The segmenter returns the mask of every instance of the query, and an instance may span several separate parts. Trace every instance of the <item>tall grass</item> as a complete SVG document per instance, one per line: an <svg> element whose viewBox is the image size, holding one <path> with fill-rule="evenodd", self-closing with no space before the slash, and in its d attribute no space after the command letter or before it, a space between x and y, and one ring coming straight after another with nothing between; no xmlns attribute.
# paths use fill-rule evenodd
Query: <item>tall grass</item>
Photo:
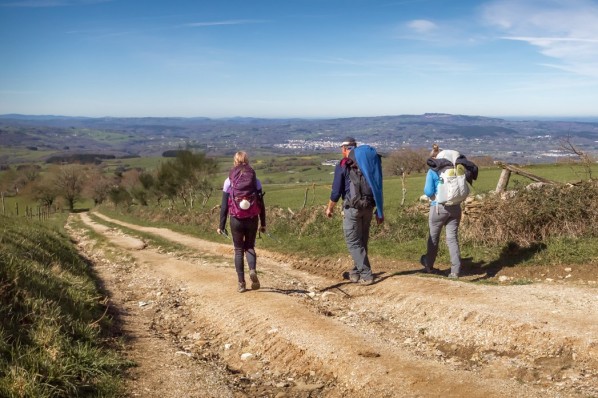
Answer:
<svg viewBox="0 0 598 398"><path fill-rule="evenodd" d="M117 354L109 333L111 322L99 300L102 296L94 282L90 268L65 235L53 227L21 218L0 216L0 320L0 397L115 397L121 395L120 375L124 367L130 365Z"/></svg>

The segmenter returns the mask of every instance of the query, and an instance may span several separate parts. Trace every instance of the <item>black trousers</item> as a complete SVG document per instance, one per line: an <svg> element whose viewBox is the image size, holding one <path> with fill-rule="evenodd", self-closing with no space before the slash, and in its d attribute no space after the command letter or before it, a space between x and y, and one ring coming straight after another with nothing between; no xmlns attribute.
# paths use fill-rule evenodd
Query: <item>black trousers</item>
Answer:
<svg viewBox="0 0 598 398"><path fill-rule="evenodd" d="M234 248L234 262L239 282L244 282L244 257L246 257L248 266L250 270L256 270L256 263L255 242L257 234L259 218L258 216L244 219L238 219L231 216L230 219L230 224Z"/></svg>

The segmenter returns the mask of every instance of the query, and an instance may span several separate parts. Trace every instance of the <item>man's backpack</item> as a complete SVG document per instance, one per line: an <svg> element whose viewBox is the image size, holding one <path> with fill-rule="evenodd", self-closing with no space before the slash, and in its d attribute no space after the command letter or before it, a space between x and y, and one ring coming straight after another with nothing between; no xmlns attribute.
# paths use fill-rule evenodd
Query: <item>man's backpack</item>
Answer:
<svg viewBox="0 0 598 398"><path fill-rule="evenodd" d="M348 173L350 181L350 198L348 201L348 205L353 208L359 209L372 208L375 206L375 202L372 190L362 172L355 161L345 163L348 168Z"/></svg>
<svg viewBox="0 0 598 398"><path fill-rule="evenodd" d="M449 160L450 165L442 168L439 172L439 182L436 195L436 200L438 204L453 205L458 204L465 200L469 194L470 190L467 181L465 167L461 164L456 164L456 160L461 156L458 152L450 150L440 151L436 159L444 159Z"/></svg>
<svg viewBox="0 0 598 398"><path fill-rule="evenodd" d="M371 208L376 207L379 217L383 219L382 200L382 177L381 158L374 148L368 145L361 145L350 151L346 165L350 181L350 198L347 204L351 207L359 209Z"/></svg>
<svg viewBox="0 0 598 398"><path fill-rule="evenodd" d="M234 217L240 219L254 217L260 214L261 208L261 199L258 194L256 172L248 165L243 164L232 168L229 173L230 186L228 203L229 207L229 214Z"/></svg>

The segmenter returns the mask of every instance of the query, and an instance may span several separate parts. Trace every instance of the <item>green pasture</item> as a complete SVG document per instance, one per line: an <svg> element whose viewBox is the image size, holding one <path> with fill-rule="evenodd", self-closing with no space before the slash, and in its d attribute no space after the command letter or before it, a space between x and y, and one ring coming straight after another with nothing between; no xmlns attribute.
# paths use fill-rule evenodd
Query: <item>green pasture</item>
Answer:
<svg viewBox="0 0 598 398"><path fill-rule="evenodd" d="M114 172L117 168L132 169L141 169L151 171L155 169L159 166L160 162L164 161L168 158L160 157L139 157L123 158L102 160L102 165L105 172Z"/></svg>
<svg viewBox="0 0 598 398"><path fill-rule="evenodd" d="M92 139L99 142L118 143L128 143L131 139L129 134L127 133L112 131L100 130L84 128L79 128L73 131L73 135L84 136L88 136L94 138Z"/></svg>
<svg viewBox="0 0 598 398"><path fill-rule="evenodd" d="M308 181L301 183L263 183L266 194L266 204L299 210L305 204L326 204L329 198L334 168L330 166L321 170L313 171L304 178ZM524 167L525 170L536 175L559 182L573 182L588 178L580 165L556 164L543 164ZM472 195L484 194L495 189L502 171L498 166L480 168L478 178L472 185ZM384 199L387 212L400 207L403 189L403 183L400 177L387 175L384 179ZM425 173L410 174L405 180L405 204L410 205L417 201L422 194L425 181ZM532 183L530 179L512 173L508 187L510 189L518 185ZM598 163L593 168L594 175L598 177ZM258 178L264 181L264 177L258 169ZM308 175L316 177L309 180Z"/></svg>
<svg viewBox="0 0 598 398"><path fill-rule="evenodd" d="M267 205L297 210L307 206L327 203L330 193L334 167L320 164L325 160L341 158L339 153L299 156L266 156L256 157L251 160L258 177L262 182ZM573 182L588 178L582 166L561 163L524 166L525 170L542 177L561 182ZM111 159L103 161L104 172L112 174L118 168L137 168L152 171L168 158L158 157L143 157L141 158ZM386 174L384 180L384 189L385 207L387 212L400 207L402 199L403 182L400 177ZM480 167L479 176L472 186L472 194L483 194L495 189L502 170L499 166ZM205 207L212 208L220 203L222 185L232 164L232 156L216 158L220 171L212 180L215 191ZM425 173L408 175L404 181L406 190L405 205L410 205L416 202L423 193ZM25 194L12 197L5 197L5 211L9 214L15 214L17 203L21 211L25 206L34 207L38 205ZM508 188L512 188L520 184L527 184L532 181L527 178L512 173ZM85 199L77 203L77 208L90 208L94 203ZM593 164L594 177L598 176L598 164Z"/></svg>
<svg viewBox="0 0 598 398"><path fill-rule="evenodd" d="M326 204L329 196L335 167L321 164L326 160L340 159L340 154L336 153L310 155L258 156L250 159L258 177L262 181L267 205L295 209L299 209L305 205ZM538 164L524 167L525 170L542 177L561 182L573 182L588 178L582 166L576 164L555 163L551 164ZM142 158L110 159L101 162L105 173L113 174L118 168L130 169L138 168L150 171L155 170L161 163L169 159L161 157L140 157ZM385 205L388 211L399 207L402 199L403 182L400 177L386 174L384 180ZM478 180L473 183L472 194L483 194L495 189L502 169L497 166L480 168ZM211 180L216 191L206 206L212 207L220 203L220 190L232 164L232 156L216 157L220 172ZM425 173L408 175L404 182L406 191L405 205L415 203L423 193ZM18 195L14 197L5 198L5 209L15 209L16 203L21 207L37 205L26 195ZM508 189L532 181L524 177L512 174ZM78 202L77 207L88 208L92 205L91 201ZM593 164L594 177L598 176L598 164ZM31 156L39 155L40 151L27 151ZM0 182L2 175L6 171L0 171ZM44 169L48 166L42 163Z"/></svg>
<svg viewBox="0 0 598 398"><path fill-rule="evenodd" d="M31 163L36 164L45 163L45 159L55 154L57 152L54 150L42 150L44 149L33 150L25 148L5 147L0 147L0 159L11 159L11 163L18 163L22 164Z"/></svg>
<svg viewBox="0 0 598 398"><path fill-rule="evenodd" d="M33 212L34 217L38 214L40 204L27 195L18 195L14 196L4 197L3 201L0 201L0 215L11 216L25 216L27 213L27 209ZM75 203L75 210L87 210L93 208L93 200L87 198L83 198ZM68 212L67 205L59 197L55 205L60 212Z"/></svg>

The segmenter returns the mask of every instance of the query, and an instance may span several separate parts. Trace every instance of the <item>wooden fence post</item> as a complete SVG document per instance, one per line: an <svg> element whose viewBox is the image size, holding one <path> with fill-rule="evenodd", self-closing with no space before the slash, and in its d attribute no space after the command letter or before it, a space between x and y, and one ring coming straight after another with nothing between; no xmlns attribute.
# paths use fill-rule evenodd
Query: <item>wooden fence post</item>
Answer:
<svg viewBox="0 0 598 398"><path fill-rule="evenodd" d="M304 200L302 208L305 208L307 201L308 194L309 190L309 187L307 187L305 191L304 198Z"/></svg>
<svg viewBox="0 0 598 398"><path fill-rule="evenodd" d="M510 179L511 171L505 168L506 169L503 169L499 178L495 191L496 193L500 193L505 191Z"/></svg>

